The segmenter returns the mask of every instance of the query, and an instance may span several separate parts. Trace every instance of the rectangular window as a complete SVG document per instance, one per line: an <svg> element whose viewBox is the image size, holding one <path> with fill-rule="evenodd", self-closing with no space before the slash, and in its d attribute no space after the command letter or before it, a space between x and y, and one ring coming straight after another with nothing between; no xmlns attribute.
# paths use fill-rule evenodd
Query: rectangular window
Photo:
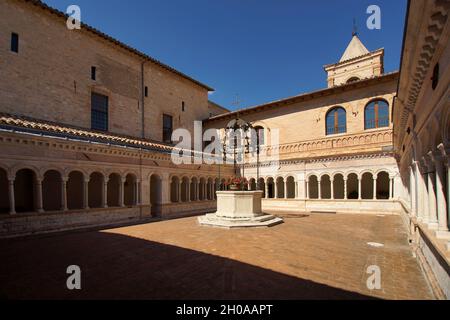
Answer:
<svg viewBox="0 0 450 320"><path fill-rule="evenodd" d="M171 136L172 136L173 126L173 120L172 116L164 114L163 117L163 142L168 143L172 143Z"/></svg>
<svg viewBox="0 0 450 320"><path fill-rule="evenodd" d="M148 97L148 88L149 87L145 86L145 91L144 89L145 95L145 97Z"/></svg>
<svg viewBox="0 0 450 320"><path fill-rule="evenodd" d="M185 103L186 102L182 101L182 112L185 112Z"/></svg>
<svg viewBox="0 0 450 320"><path fill-rule="evenodd" d="M91 127L93 130L108 131L108 97L97 93L91 93Z"/></svg>
<svg viewBox="0 0 450 320"><path fill-rule="evenodd" d="M11 36L11 51L17 53L18 53L19 49L19 35L16 33L12 33Z"/></svg>
<svg viewBox="0 0 450 320"><path fill-rule="evenodd" d="M92 80L96 80L96 68L97 67L93 66L91 68L91 78Z"/></svg>

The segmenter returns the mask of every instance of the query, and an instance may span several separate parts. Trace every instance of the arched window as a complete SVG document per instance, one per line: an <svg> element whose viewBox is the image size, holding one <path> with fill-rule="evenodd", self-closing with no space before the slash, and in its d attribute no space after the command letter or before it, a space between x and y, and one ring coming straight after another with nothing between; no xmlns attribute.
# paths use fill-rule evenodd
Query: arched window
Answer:
<svg viewBox="0 0 450 320"><path fill-rule="evenodd" d="M256 132L258 138L259 144L260 145L265 145L265 131L263 127L262 126L258 126L254 128ZM255 145L256 143L256 136L255 138Z"/></svg>
<svg viewBox="0 0 450 320"><path fill-rule="evenodd" d="M340 107L337 107L332 109L327 113L326 118L326 135L337 134L346 132L346 112L344 108Z"/></svg>
<svg viewBox="0 0 450 320"><path fill-rule="evenodd" d="M355 82L361 80L357 77L352 77L346 81L348 82L346 83L350 83Z"/></svg>
<svg viewBox="0 0 450 320"><path fill-rule="evenodd" d="M369 103L365 108L365 129L369 129L385 127L389 127L389 106L387 102L383 100L376 100Z"/></svg>

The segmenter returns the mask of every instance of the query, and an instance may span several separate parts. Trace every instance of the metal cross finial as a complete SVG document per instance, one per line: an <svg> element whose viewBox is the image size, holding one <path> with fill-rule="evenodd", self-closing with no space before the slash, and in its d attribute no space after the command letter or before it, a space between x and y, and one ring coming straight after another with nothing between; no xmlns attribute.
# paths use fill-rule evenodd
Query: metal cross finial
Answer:
<svg viewBox="0 0 450 320"><path fill-rule="evenodd" d="M357 19L353 18L353 27L352 36L356 36L358 34L357 29L356 20Z"/></svg>
<svg viewBox="0 0 450 320"><path fill-rule="evenodd" d="M234 102L231 104L235 107L236 107L237 110L240 104L239 94L236 94L236 98Z"/></svg>

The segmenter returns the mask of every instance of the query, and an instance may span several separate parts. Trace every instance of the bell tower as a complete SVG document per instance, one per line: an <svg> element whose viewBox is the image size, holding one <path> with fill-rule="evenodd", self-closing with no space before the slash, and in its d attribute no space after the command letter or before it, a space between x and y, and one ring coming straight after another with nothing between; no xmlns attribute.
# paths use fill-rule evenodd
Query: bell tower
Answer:
<svg viewBox="0 0 450 320"><path fill-rule="evenodd" d="M328 77L327 76L328 87L338 86L360 80L374 77L382 75L384 72L384 64L383 60L384 56L384 50L383 48L370 52L364 45L359 38L355 30L354 30L351 40L340 60L338 63L326 65L324 68L327 73Z"/></svg>

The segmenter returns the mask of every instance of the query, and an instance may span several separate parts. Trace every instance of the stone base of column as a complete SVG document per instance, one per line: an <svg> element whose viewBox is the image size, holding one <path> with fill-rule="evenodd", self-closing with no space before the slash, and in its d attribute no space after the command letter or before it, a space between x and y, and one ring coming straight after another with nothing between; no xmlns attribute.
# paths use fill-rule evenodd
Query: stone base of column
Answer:
<svg viewBox="0 0 450 320"><path fill-rule="evenodd" d="M439 239L450 240L450 232L448 231L435 231L435 236Z"/></svg>

